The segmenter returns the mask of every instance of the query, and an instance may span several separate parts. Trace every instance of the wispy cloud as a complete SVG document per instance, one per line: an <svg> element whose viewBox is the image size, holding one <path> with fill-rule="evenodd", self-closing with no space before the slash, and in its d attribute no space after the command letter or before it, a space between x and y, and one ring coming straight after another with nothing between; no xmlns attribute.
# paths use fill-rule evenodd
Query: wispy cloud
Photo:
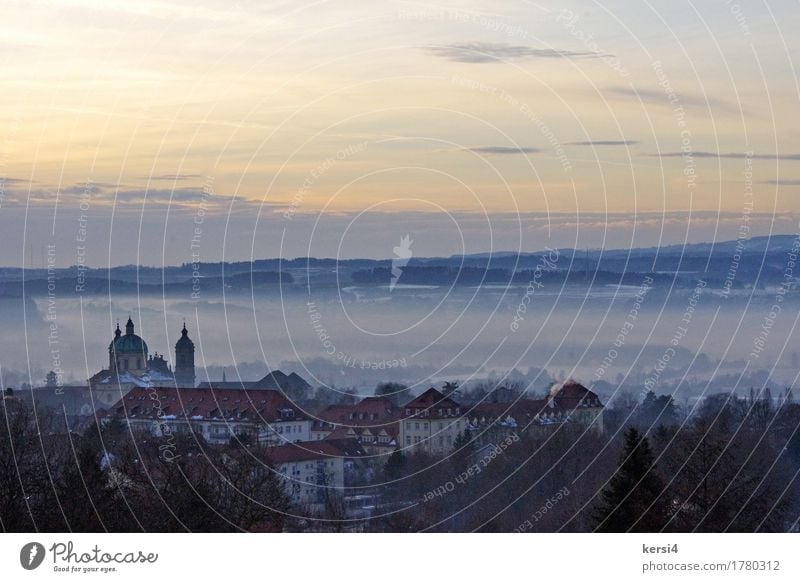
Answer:
<svg viewBox="0 0 800 582"><path fill-rule="evenodd" d="M202 176L199 174L187 174L178 173L174 174L167 174L147 176L140 179L155 181L183 181L187 180L200 179Z"/></svg>
<svg viewBox="0 0 800 582"><path fill-rule="evenodd" d="M470 42L472 43L456 43L445 45L430 46L425 48L429 53L435 56L457 62L478 64L516 60L523 60L541 58L551 59L556 58L581 59L605 57L610 55L587 51L576 51L545 48L536 48L524 45L517 45L494 43Z"/></svg>
<svg viewBox="0 0 800 582"><path fill-rule="evenodd" d="M62 195L93 195L105 193L109 189L115 186L102 183L98 184L99 183L86 182L88 183L81 183L59 187L58 192Z"/></svg>
<svg viewBox="0 0 800 582"><path fill-rule="evenodd" d="M15 186L30 184L31 180L8 177L0 176L0 185Z"/></svg>
<svg viewBox="0 0 800 582"><path fill-rule="evenodd" d="M581 141L569 142L564 145L577 146L589 146L593 147L604 146L630 146L639 144L640 142L636 140L591 140L587 141Z"/></svg>
<svg viewBox="0 0 800 582"><path fill-rule="evenodd" d="M731 103L708 95L694 95L681 93L677 94L678 101L674 103L670 102L670 98L665 91L656 89L640 89L623 86L613 86L605 88L604 93L618 96L627 99L673 108L679 105L684 107L693 108L711 109L731 113L743 113L750 115L749 111L740 104Z"/></svg>
<svg viewBox="0 0 800 582"><path fill-rule="evenodd" d="M463 148L467 151L490 155L514 155L521 154L538 153L542 151L541 149L532 147L518 147L496 146L479 146L481 147Z"/></svg>
<svg viewBox="0 0 800 582"><path fill-rule="evenodd" d="M141 189L120 190L114 197L117 202L141 202L146 200L150 202L165 203L179 203L198 202L204 199L203 191L193 188L172 189Z"/></svg>
<svg viewBox="0 0 800 582"><path fill-rule="evenodd" d="M668 152L645 154L649 157L672 158L687 155L697 158L728 159L741 159L772 160L800 161L800 153L780 154L749 154L742 152L716 152L696 151L689 154L679 151Z"/></svg>
<svg viewBox="0 0 800 582"><path fill-rule="evenodd" d="M775 179L759 182L762 184L774 185L785 186L800 186L800 179Z"/></svg>

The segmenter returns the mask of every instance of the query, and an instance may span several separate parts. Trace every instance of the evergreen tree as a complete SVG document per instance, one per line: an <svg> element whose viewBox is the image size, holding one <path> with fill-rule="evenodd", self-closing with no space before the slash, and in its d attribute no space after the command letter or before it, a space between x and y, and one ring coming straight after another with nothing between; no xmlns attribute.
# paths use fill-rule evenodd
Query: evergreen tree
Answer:
<svg viewBox="0 0 800 582"><path fill-rule="evenodd" d="M672 396L668 395L657 396L653 391L648 391L642 403L639 415L640 424L649 431L659 425L670 425L675 423L677 419L677 414Z"/></svg>
<svg viewBox="0 0 800 582"><path fill-rule="evenodd" d="M446 397L455 398L459 395L460 391L459 381L448 381L444 382L442 388L441 393Z"/></svg>
<svg viewBox="0 0 800 582"><path fill-rule="evenodd" d="M648 439L644 437L634 428L629 428L624 434L624 448L617 471L601 494L601 500L595 514L595 530L603 532L650 532L659 531L665 523L666 512L664 503L661 498L663 488L662 481L654 471L652 451Z"/></svg>
<svg viewBox="0 0 800 582"><path fill-rule="evenodd" d="M394 382L385 382L377 384L374 393L375 396L380 396L385 397L391 400L393 404L398 405L400 401L408 399L409 392L406 385Z"/></svg>

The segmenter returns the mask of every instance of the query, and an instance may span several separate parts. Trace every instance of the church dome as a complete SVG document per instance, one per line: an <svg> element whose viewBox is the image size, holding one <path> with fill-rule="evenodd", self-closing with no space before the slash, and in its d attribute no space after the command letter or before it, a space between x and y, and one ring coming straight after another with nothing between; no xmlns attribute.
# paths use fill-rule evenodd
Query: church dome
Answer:
<svg viewBox="0 0 800 582"><path fill-rule="evenodd" d="M118 354L129 353L148 353L148 348L146 343L140 336L133 334L131 335L123 335L111 342L110 348Z"/></svg>
<svg viewBox="0 0 800 582"><path fill-rule="evenodd" d="M130 317L126 325L126 333L122 335L118 325L115 333L115 337L109 345L109 350L119 354L133 353L138 354L148 354L148 348L146 342L139 336L134 333L134 325Z"/></svg>

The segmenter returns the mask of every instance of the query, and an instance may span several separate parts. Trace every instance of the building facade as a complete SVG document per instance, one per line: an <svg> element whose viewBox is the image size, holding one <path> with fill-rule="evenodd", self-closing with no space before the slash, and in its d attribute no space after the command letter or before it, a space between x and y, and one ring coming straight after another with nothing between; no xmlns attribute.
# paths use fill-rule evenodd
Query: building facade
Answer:
<svg viewBox="0 0 800 582"><path fill-rule="evenodd" d="M115 418L128 424L133 431L146 432L157 437L184 434L194 434L211 444L228 444L233 438L249 444L272 446L310 440L311 421L281 393L273 390L241 390L231 389L220 391L201 388L157 387L137 387L129 391L107 411L106 418Z"/></svg>
<svg viewBox="0 0 800 582"><path fill-rule="evenodd" d="M443 455L450 451L459 435L463 434L467 427L467 418L461 413L465 412L459 403L434 388L431 388L402 407L402 418L399 422L400 449L407 453L420 452L425 452L432 455Z"/></svg>
<svg viewBox="0 0 800 582"><path fill-rule="evenodd" d="M386 455L394 451L397 447L398 442L400 410L389 398L377 396L363 398L360 402L350 405L332 405L323 410L313 422L311 436L312 440L333 439L354 439L370 454L374 456Z"/></svg>
<svg viewBox="0 0 800 582"><path fill-rule="evenodd" d="M577 382L570 380L552 386L547 396L542 399L525 399L521 398L511 402L502 402L480 403L468 410L467 414L469 435L479 444L488 444L495 443L508 436L527 433L537 435L543 435L563 425L577 425L586 430L598 433L603 433L603 406L598 396Z"/></svg>
<svg viewBox="0 0 800 582"><path fill-rule="evenodd" d="M184 325L175 347L176 367L174 371L162 354L155 353L151 355L145 340L135 333L134 323L129 316L123 335L118 323L108 349L108 366L90 378L89 383L95 408L101 409L106 408L116 402L135 387L164 386L195 387L194 345Z"/></svg>

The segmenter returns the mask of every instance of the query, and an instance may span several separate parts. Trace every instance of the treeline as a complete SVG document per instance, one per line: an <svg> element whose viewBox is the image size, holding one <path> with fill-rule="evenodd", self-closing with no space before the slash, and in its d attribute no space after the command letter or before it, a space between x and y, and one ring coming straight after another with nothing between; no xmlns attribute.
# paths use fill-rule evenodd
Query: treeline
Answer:
<svg viewBox="0 0 800 582"><path fill-rule="evenodd" d="M48 434L58 422L58 417L35 418L32 409L10 397L0 401L0 527L3 532L188 532L282 531L289 503L274 473L248 449L241 446L204 447L190 437L174 437L175 458L168 461L163 453L163 439L131 438L128 428L115 421L98 431L96 424L83 435L66 433Z"/></svg>
<svg viewBox="0 0 800 582"><path fill-rule="evenodd" d="M294 284L294 277L289 272L261 271L232 274L225 277L207 276L201 271L196 278L189 278L181 281L159 282L134 282L125 280L88 277L79 280L76 276L61 276L54 279L55 288L60 295L78 294L82 295L105 294L123 295L140 294L184 293L188 295L192 293L218 293L225 289L229 291L247 291L265 286L273 286L278 284L289 285ZM27 296L40 296L48 294L48 286L52 284L45 278L33 278L25 281L24 286L21 281L0 282L0 296L14 297Z"/></svg>
<svg viewBox="0 0 800 582"><path fill-rule="evenodd" d="M800 407L787 392L777 404L766 389L762 395L739 399L730 394L716 394L704 400L698 411L687 417L677 409L669 396L648 394L640 405L632 410L631 422L624 432L618 470L600 496L595 512L595 528L600 531L759 532L780 532L796 528L798 517L798 473L800 469Z"/></svg>
<svg viewBox="0 0 800 582"><path fill-rule="evenodd" d="M464 432L444 458L398 452L357 463L346 478L355 493L375 496L373 516L353 521L344 511L344 496L338 492L327 500L321 521L286 518L302 508L292 508L281 484L257 448L234 443L213 447L190 435L174 435L168 462L164 454L165 439L140 434L134 439L126 426L113 421L102 428L92 425L81 435L66 432L58 416L34 415L30 408L14 398L4 398L0 412L0 529L11 532L48 531L289 531L460 532L780 532L797 529L800 462L800 407L788 393L774 400L768 393L739 399L726 394L711 396L690 413L677 407L670 396L650 394L619 411L601 435L574 422L531 430L507 425L503 433Z"/></svg>
<svg viewBox="0 0 800 582"><path fill-rule="evenodd" d="M663 274L631 272L622 273L608 271L551 269L538 271L534 269L514 270L499 268L490 268L434 266L409 266L403 268L399 284L434 285L470 285L493 284L513 284L526 285L532 281L556 288L563 284L586 284L590 282L595 285L623 285L640 286L645 276L651 277L653 285L671 284L675 276ZM362 285L386 285L391 279L391 269L381 267L371 269L355 271L352 275L353 282ZM696 283L687 278L686 285Z"/></svg>
<svg viewBox="0 0 800 582"><path fill-rule="evenodd" d="M518 441L492 456L492 447L465 436L444 461L419 454L394 453L382 475L384 493L390 507L414 509L392 512L368 525L370 531L597 532L783 532L796 527L798 516L798 473L800 469L800 406L788 398L776 407L766 398L736 400L724 394L710 398L689 419L678 412L670 396L647 395L631 412L624 424L599 437L574 424L561 425L550 432L521 434Z"/></svg>

